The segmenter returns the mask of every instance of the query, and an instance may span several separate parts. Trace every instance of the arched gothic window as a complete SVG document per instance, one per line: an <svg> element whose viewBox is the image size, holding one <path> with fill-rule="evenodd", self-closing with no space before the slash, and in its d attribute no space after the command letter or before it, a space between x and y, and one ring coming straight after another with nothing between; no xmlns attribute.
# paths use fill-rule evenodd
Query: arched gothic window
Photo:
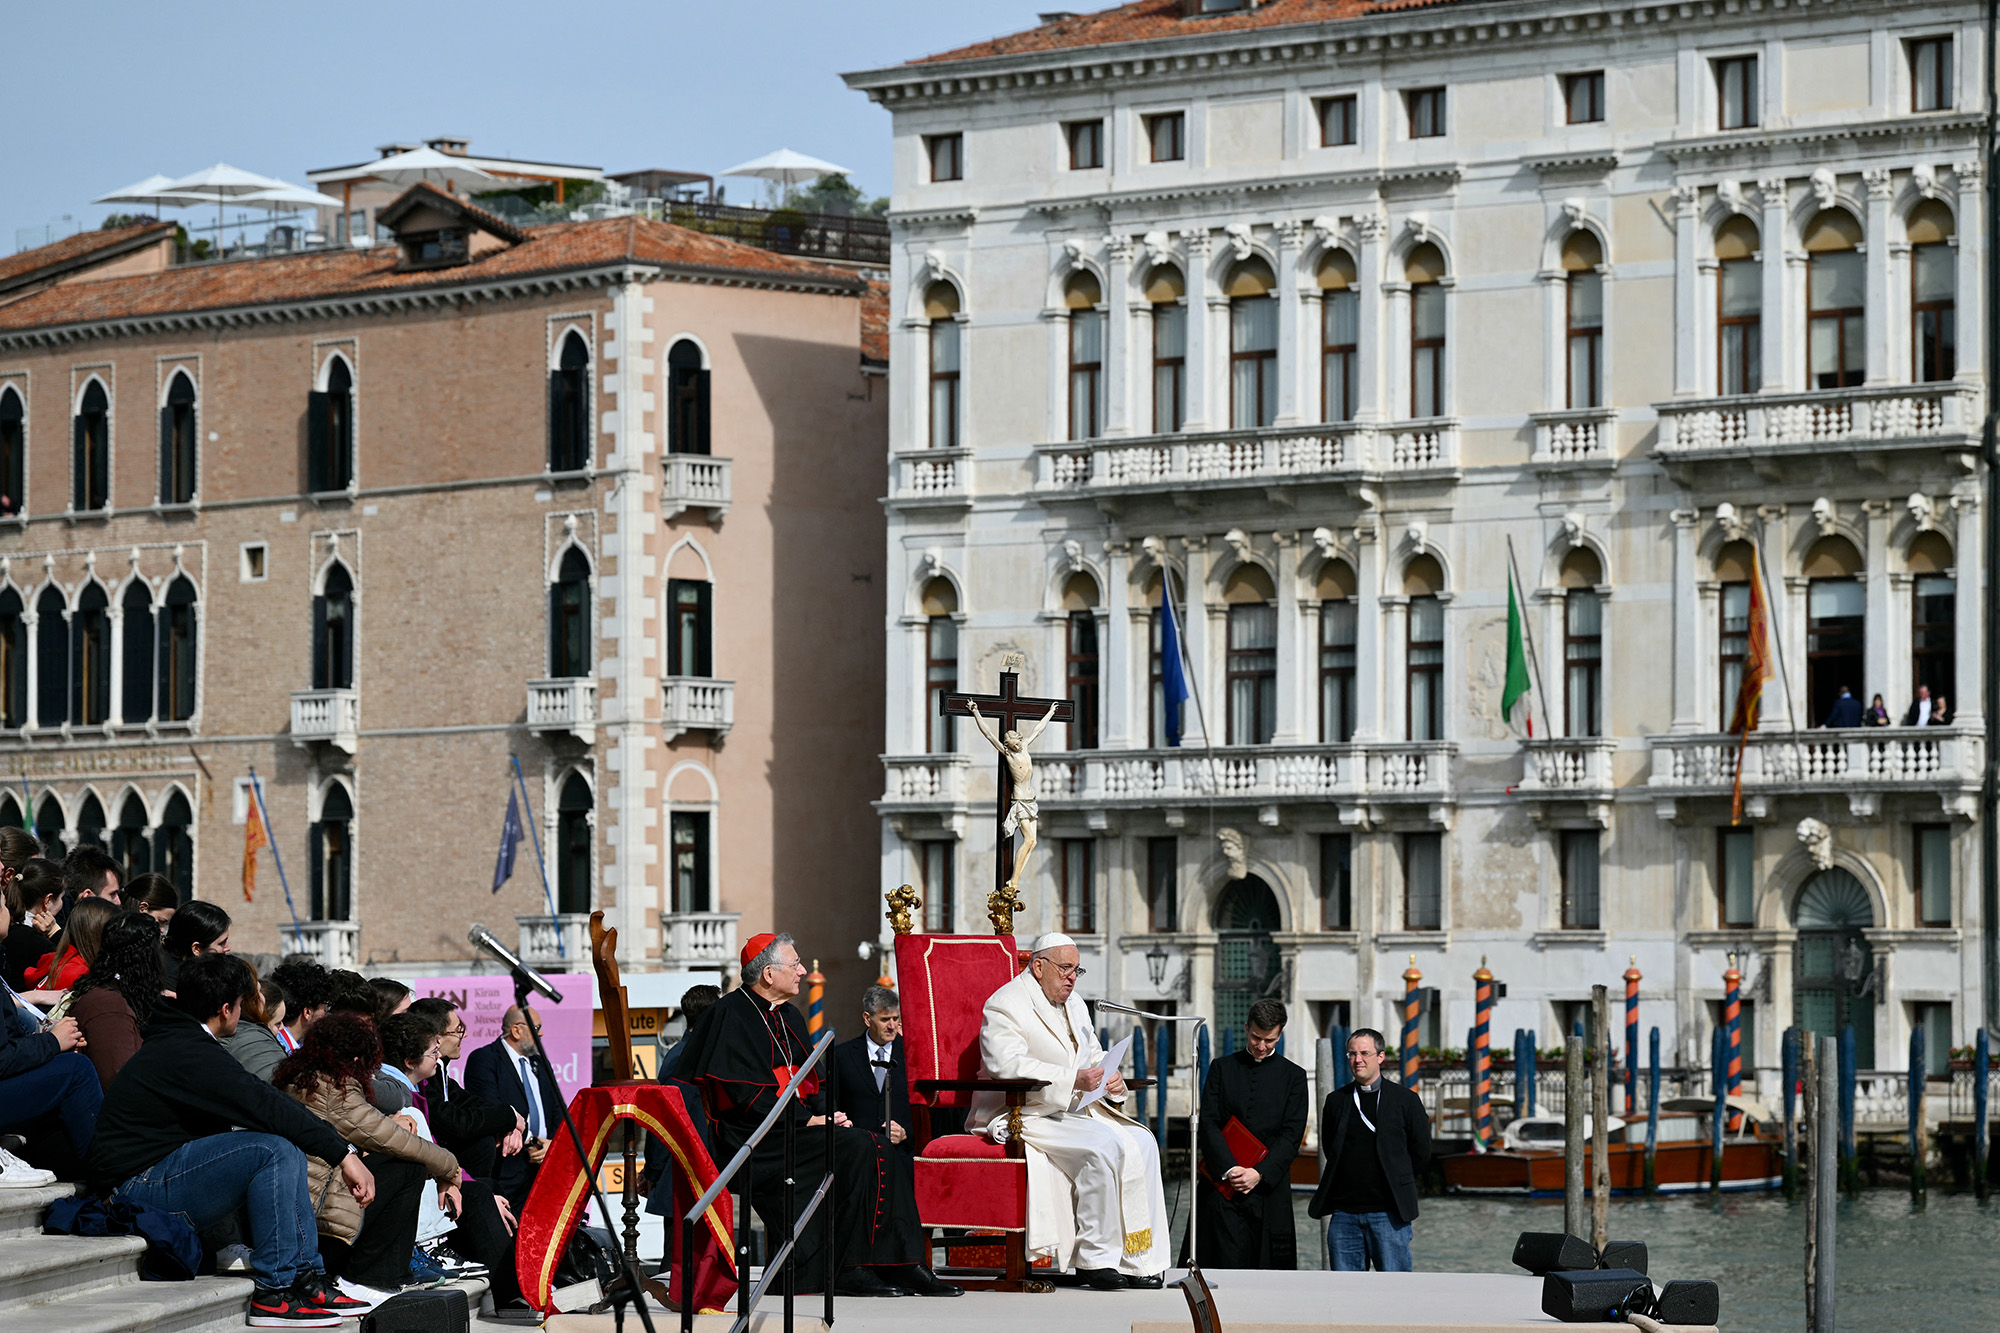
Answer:
<svg viewBox="0 0 2000 1333"><path fill-rule="evenodd" d="M10 730L20 729L26 725L28 712L27 687L27 630L22 599L16 590L10 587L0 590L0 726Z"/></svg>
<svg viewBox="0 0 2000 1333"><path fill-rule="evenodd" d="M573 546L566 552L560 565L558 578L550 588L550 673L555 678L587 677L592 671L589 594L591 566L581 550Z"/></svg>
<svg viewBox="0 0 2000 1333"><path fill-rule="evenodd" d="M112 828L110 854L119 864L125 883L129 883L137 875L150 873L152 866L152 851L146 836L148 813L139 794L129 792L120 806L116 827Z"/></svg>
<svg viewBox="0 0 2000 1333"><path fill-rule="evenodd" d="M1187 311L1184 280L1179 270L1168 263L1156 266L1147 277L1145 295L1151 311L1153 369L1152 386L1152 428L1155 433L1171 433L1181 430L1186 416L1186 347Z"/></svg>
<svg viewBox="0 0 2000 1333"><path fill-rule="evenodd" d="M710 412L710 373L703 368L701 348L691 339L680 339L668 352L669 452L707 456L711 451Z"/></svg>
<svg viewBox="0 0 2000 1333"><path fill-rule="evenodd" d="M1228 692L1227 742L1231 745L1267 745L1274 736L1278 672L1276 594L1271 578L1260 566L1245 564L1232 573L1224 592L1227 614L1226 676Z"/></svg>
<svg viewBox="0 0 2000 1333"><path fill-rule="evenodd" d="M70 721L76 725L100 725L110 716L110 631L109 600L103 586L91 580L85 587L71 621L71 670Z"/></svg>
<svg viewBox="0 0 2000 1333"><path fill-rule="evenodd" d="M1064 300L1068 315L1068 439L1075 440L1093 439L1102 433L1104 400L1105 318L1100 285L1094 274L1087 271L1075 273L1066 284Z"/></svg>
<svg viewBox="0 0 2000 1333"><path fill-rule="evenodd" d="M159 502L164 505L188 504L195 496L198 443L196 395L192 379L184 372L177 372L171 381L165 405L161 408Z"/></svg>
<svg viewBox="0 0 2000 1333"><path fill-rule="evenodd" d="M1265 427L1274 423L1277 407L1278 307L1275 276L1263 258L1254 256L1233 266L1223 288L1230 301L1230 367L1231 427L1240 429Z"/></svg>
<svg viewBox="0 0 2000 1333"><path fill-rule="evenodd" d="M1423 554L1415 556L1405 568L1404 589L1409 598L1406 631L1406 739L1424 741L1444 739L1445 657L1445 626L1442 570L1434 556Z"/></svg>
<svg viewBox="0 0 2000 1333"><path fill-rule="evenodd" d="M1718 391L1725 395L1755 393L1761 386L1761 344L1762 270L1759 233L1754 223L1741 215L1729 218L1717 231L1715 242L1718 271L1717 287Z"/></svg>
<svg viewBox="0 0 2000 1333"><path fill-rule="evenodd" d="M1602 735L1603 691L1602 687L1603 603L1597 588L1603 581L1601 561L1586 547L1573 550L1563 562L1560 581L1566 590L1564 605L1565 734L1570 737L1594 737Z"/></svg>
<svg viewBox="0 0 2000 1333"><path fill-rule="evenodd" d="M1435 244L1425 243L1411 252L1405 263L1406 280L1410 283L1411 416L1417 420L1445 415L1446 390L1445 369L1446 339L1444 265L1443 254Z"/></svg>
<svg viewBox="0 0 2000 1333"><path fill-rule="evenodd" d="M1860 248L1862 233L1858 221L1842 208L1823 209L1805 229L1804 246L1807 252L1807 311L1808 385L1814 389L1833 389L1861 385L1866 375L1866 269Z"/></svg>
<svg viewBox="0 0 2000 1333"><path fill-rule="evenodd" d="M354 609L352 580L343 562L335 561L326 573L321 594L314 598L313 689L351 689L353 682L353 653Z"/></svg>
<svg viewBox="0 0 2000 1333"><path fill-rule="evenodd" d="M36 603L35 649L37 674L36 725L44 727L58 727L69 718L70 648L67 603L60 589L52 585L44 589Z"/></svg>
<svg viewBox="0 0 2000 1333"><path fill-rule="evenodd" d="M0 390L0 517L9 517L21 513L25 503L25 409L21 396L11 385Z"/></svg>
<svg viewBox="0 0 2000 1333"><path fill-rule="evenodd" d="M122 695L121 720L128 724L152 721L154 714L154 606L150 590L142 579L135 578L127 586L119 601L122 623Z"/></svg>
<svg viewBox="0 0 2000 1333"><path fill-rule="evenodd" d="M1318 265L1317 280L1322 292L1322 419L1327 422L1352 421L1356 410L1358 385L1359 304L1354 260L1343 250L1330 250Z"/></svg>
<svg viewBox="0 0 2000 1333"><path fill-rule="evenodd" d="M87 794L79 807L77 826L77 845L102 848L107 821L102 803L95 794Z"/></svg>
<svg viewBox="0 0 2000 1333"><path fill-rule="evenodd" d="M154 837L153 864L155 871L168 877L185 900L193 897L193 856L191 808L185 795L176 790L169 799Z"/></svg>
<svg viewBox="0 0 2000 1333"><path fill-rule="evenodd" d="M311 919L319 921L347 921L352 919L352 835L353 805L345 786L336 781L328 785L321 802L320 818L309 829L311 875L310 884Z"/></svg>
<svg viewBox="0 0 2000 1333"><path fill-rule="evenodd" d="M1579 230L1571 235L1563 247L1562 262L1565 273L1567 387L1567 404L1571 409L1592 408L1603 405L1602 361L1603 333L1602 247L1593 233Z"/></svg>
<svg viewBox="0 0 2000 1333"><path fill-rule="evenodd" d="M104 509L109 502L109 422L108 397L101 382L93 379L85 389L73 424L72 507L79 512L92 512Z"/></svg>
<svg viewBox="0 0 2000 1333"><path fill-rule="evenodd" d="M560 913L588 913L591 909L591 839L590 816L594 803L590 786L582 774L573 772L566 778L559 792L556 844L557 862L557 908Z"/></svg>
<svg viewBox="0 0 2000 1333"><path fill-rule="evenodd" d="M67 845L62 836L67 827L67 820L61 803L53 793L47 793L38 805L33 832L43 842L45 858L59 862L66 858Z"/></svg>
<svg viewBox="0 0 2000 1333"><path fill-rule="evenodd" d="M557 368L549 373L549 469L554 472L584 471L592 463L589 352L582 336L572 328L563 338Z"/></svg>
<svg viewBox="0 0 2000 1333"><path fill-rule="evenodd" d="M353 378L347 360L336 356L327 367L326 390L309 393L308 414L308 490L315 493L349 490L353 479Z"/></svg>
<svg viewBox="0 0 2000 1333"><path fill-rule="evenodd" d="M1952 379L1956 372L1956 337L1955 300L1958 274L1952 214L1943 204L1933 200L1920 205L1909 220L1908 236L1911 246L1913 377L1917 382L1939 382Z"/></svg>
<svg viewBox="0 0 2000 1333"><path fill-rule="evenodd" d="M929 378L929 441L932 448L954 448L959 439L959 382L961 365L960 330L957 318L961 308L958 291L951 283L940 280L931 284L925 294L925 309L928 326Z"/></svg>
<svg viewBox="0 0 2000 1333"><path fill-rule="evenodd" d="M158 708L161 721L187 721L193 717L196 705L197 617L195 588L187 577L179 576L171 583L159 611L158 654Z"/></svg>

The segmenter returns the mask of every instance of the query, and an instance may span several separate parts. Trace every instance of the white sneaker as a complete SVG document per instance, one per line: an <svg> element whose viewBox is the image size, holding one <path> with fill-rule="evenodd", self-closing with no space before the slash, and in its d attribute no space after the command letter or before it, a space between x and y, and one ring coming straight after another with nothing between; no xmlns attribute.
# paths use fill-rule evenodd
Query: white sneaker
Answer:
<svg viewBox="0 0 2000 1333"><path fill-rule="evenodd" d="M0 1188L26 1188L45 1187L55 1184L57 1180L55 1173L37 1168L4 1149L0 1149Z"/></svg>
<svg viewBox="0 0 2000 1333"><path fill-rule="evenodd" d="M344 1279L339 1279L335 1284L341 1294L354 1301L365 1303L367 1310L352 1312L358 1314L371 1312L397 1293L377 1289Z"/></svg>

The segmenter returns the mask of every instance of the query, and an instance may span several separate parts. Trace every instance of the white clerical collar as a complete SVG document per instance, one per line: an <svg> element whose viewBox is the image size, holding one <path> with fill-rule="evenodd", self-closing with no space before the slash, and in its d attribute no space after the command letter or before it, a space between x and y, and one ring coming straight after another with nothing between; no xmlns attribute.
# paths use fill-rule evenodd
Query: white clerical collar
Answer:
<svg viewBox="0 0 2000 1333"><path fill-rule="evenodd" d="M1373 1093L1379 1091L1382 1081L1382 1077L1378 1074L1375 1080L1368 1084L1364 1085L1357 1085L1359 1091Z"/></svg>

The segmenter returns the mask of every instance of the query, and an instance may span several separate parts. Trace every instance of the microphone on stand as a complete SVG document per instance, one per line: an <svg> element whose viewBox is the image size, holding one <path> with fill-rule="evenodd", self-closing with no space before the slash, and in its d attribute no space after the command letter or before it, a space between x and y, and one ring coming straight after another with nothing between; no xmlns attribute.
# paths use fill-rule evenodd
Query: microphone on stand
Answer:
<svg viewBox="0 0 2000 1333"><path fill-rule="evenodd" d="M474 923L468 933L468 941L476 948L485 951L507 966L516 976L521 978L535 990L553 1003L563 1003L563 996L551 983L506 947L481 923Z"/></svg>
<svg viewBox="0 0 2000 1333"><path fill-rule="evenodd" d="M1107 1009L1152 1020L1166 1022L1187 1022L1204 1023L1208 1020L1205 1015L1175 1015L1158 1013L1139 1009L1108 1000L1107 999L1085 1001L1101 1009Z"/></svg>

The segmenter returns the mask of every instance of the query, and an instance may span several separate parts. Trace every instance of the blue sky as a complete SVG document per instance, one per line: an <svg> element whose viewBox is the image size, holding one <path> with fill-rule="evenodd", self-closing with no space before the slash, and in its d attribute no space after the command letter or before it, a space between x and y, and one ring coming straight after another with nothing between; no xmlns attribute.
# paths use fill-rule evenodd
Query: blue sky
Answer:
<svg viewBox="0 0 2000 1333"><path fill-rule="evenodd" d="M366 160L378 144L449 134L470 136L475 152L593 164L614 171L661 167L713 172L782 146L841 163L872 196L889 189L888 114L842 84L840 72L886 65L1036 24L1037 4L1019 0L697 0L435 3L376 6L252 4L218 0L193 7L117 2L11 5L0 104L13 164L0 209L0 254L14 252L17 228L40 227L68 215L92 227L111 209L88 200L155 172L178 176L219 161L300 184L307 169ZM733 182L730 195L752 202L757 182Z"/></svg>

